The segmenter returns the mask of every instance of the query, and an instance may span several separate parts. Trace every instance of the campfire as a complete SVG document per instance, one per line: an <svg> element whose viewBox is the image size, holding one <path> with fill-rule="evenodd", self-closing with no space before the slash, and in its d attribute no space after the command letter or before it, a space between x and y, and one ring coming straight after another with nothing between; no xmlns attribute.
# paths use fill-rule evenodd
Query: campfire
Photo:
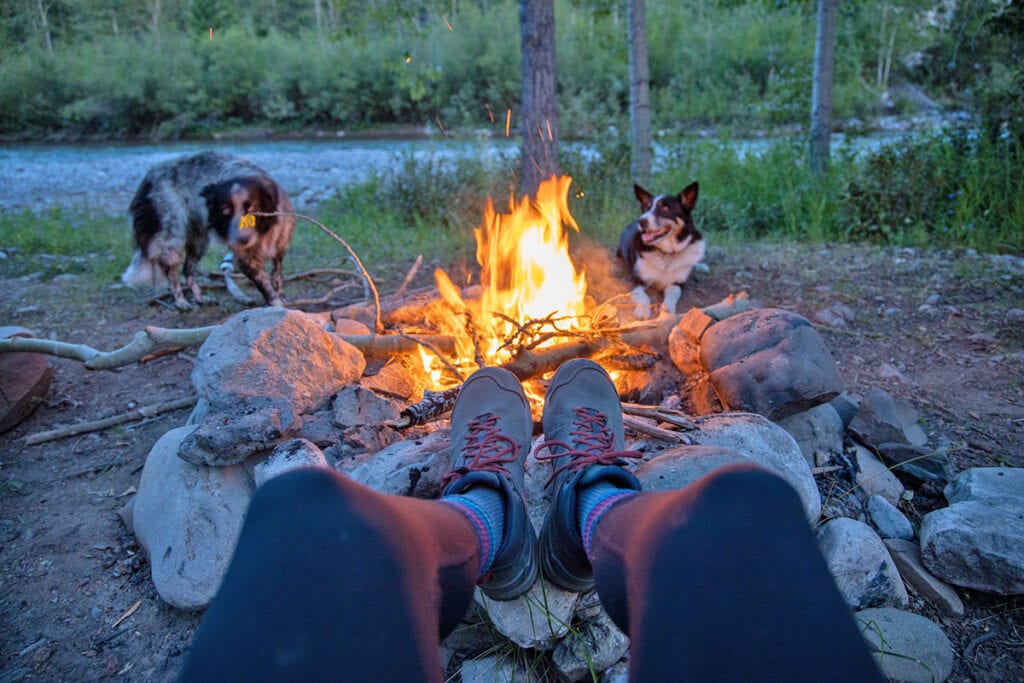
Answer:
<svg viewBox="0 0 1024 683"><path fill-rule="evenodd" d="M569 254L569 229L580 230L568 208L567 197L572 180L569 176L551 177L541 184L534 199L510 200L508 213L498 213L489 198L481 226L475 230L477 260L481 267L480 297L467 300L445 272L439 268L435 273L435 282L449 314L433 322L441 331L454 337L457 357L453 365L463 376L480 367L508 363L525 350L541 350L578 338L591 328L586 303L587 284L585 275L577 270ZM438 357L421 349L425 367L434 383L433 389L444 389L457 382Z"/></svg>

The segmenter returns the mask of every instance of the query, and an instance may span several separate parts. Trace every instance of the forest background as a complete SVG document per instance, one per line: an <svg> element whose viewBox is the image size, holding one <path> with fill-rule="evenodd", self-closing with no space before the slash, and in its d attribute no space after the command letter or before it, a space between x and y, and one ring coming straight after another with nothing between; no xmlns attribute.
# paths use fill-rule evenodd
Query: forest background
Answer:
<svg viewBox="0 0 1024 683"><path fill-rule="evenodd" d="M814 1L646 0L651 106L655 140L675 163L656 172L654 182L671 187L698 176L713 189L701 218L740 240L773 236L963 247L1022 253L1024 240L1024 6L1016 0L854 0L838 3L833 128L851 134L874 132L883 120L911 120L925 109L942 112L953 126L909 136L865 155L839 149L829 179L814 178L805 163L816 23ZM9 142L158 141L247 134L308 135L409 130L456 135L515 136L521 94L519 4L513 0L423 0L419 2L316 0L7 0L0 9L0 138ZM563 156L563 167L593 191L629 186L629 96L626 3L618 0L556 0L555 5L560 140L585 142L593 154ZM468 202L466 216L452 216L440 192L502 195L501 182L477 167L448 170L408 162L400 175L342 193L341 206L353 207L354 197L394 191L428 193L420 219L437 225L478 219L477 202ZM754 156L699 142L753 136L776 140L767 151ZM37 220L6 216L10 230ZM612 212L625 218L633 206L620 201ZM609 207L590 205L593 212L607 215Z"/></svg>

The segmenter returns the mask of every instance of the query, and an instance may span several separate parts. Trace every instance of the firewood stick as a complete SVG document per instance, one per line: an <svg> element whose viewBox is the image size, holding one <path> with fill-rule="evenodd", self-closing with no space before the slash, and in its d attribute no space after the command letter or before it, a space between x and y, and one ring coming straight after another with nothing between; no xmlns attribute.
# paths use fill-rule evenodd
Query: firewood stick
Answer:
<svg viewBox="0 0 1024 683"><path fill-rule="evenodd" d="M674 431L665 429L624 415L623 420L624 428L630 430L664 441L672 443L682 443L687 444L691 443L690 439L684 435Z"/></svg>

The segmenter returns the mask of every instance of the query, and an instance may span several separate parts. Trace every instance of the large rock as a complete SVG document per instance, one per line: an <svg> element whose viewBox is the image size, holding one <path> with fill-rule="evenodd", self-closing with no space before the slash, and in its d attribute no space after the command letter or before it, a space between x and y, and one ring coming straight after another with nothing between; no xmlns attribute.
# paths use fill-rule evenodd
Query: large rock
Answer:
<svg viewBox="0 0 1024 683"><path fill-rule="evenodd" d="M747 413L727 413L699 418L695 421L699 429L687 433L694 443L727 449L747 458L777 473L794 487L804 504L809 521L816 521L821 512L821 498L812 474L797 443L783 428L759 415Z"/></svg>
<svg viewBox="0 0 1024 683"><path fill-rule="evenodd" d="M437 498L443 488L442 476L450 469L450 431L445 429L436 431L416 440L398 441L351 468L343 464L339 468L353 479L379 492L427 498Z"/></svg>
<svg viewBox="0 0 1024 683"><path fill-rule="evenodd" d="M177 456L179 445L195 427L180 427L167 432L153 446L144 466L134 504L133 517L134 533L149 558L154 586L163 600L180 609L193 610L204 608L217 591L235 547L252 493L256 487L244 466L216 467L197 466L186 462Z"/></svg>
<svg viewBox="0 0 1024 683"><path fill-rule="evenodd" d="M920 526L921 554L925 566L937 576L951 584L1004 595L1024 594L1024 502L1021 469L981 468L964 471L947 488L946 493L952 503L949 507L934 511L925 516Z"/></svg>
<svg viewBox="0 0 1024 683"><path fill-rule="evenodd" d="M954 656L952 646L939 625L920 615L889 607L862 610L854 614L863 635L875 651L875 658L887 678L891 681L911 683L941 683L949 678L952 671Z"/></svg>
<svg viewBox="0 0 1024 683"><path fill-rule="evenodd" d="M835 362L820 336L806 319L794 313L777 309L758 309L737 314L709 327L701 338L700 359L723 403L731 409L759 413L774 421L829 401L842 391L842 381Z"/></svg>
<svg viewBox="0 0 1024 683"><path fill-rule="evenodd" d="M27 418L42 402L50 386L53 374L52 367L46 355L38 353L20 352L0 353L0 433L11 429ZM32 333L24 328L13 326L0 327L0 339L15 337L33 337Z"/></svg>
<svg viewBox="0 0 1024 683"><path fill-rule="evenodd" d="M948 480L949 459L926 447L927 437L918 423L919 415L910 403L895 398L881 389L873 388L861 402L858 410L849 425L849 430L855 437L878 453L896 469L923 481L944 482Z"/></svg>
<svg viewBox="0 0 1024 683"><path fill-rule="evenodd" d="M836 518L819 528L817 535L819 545L843 597L853 609L884 606L906 606L909 596L893 560L881 539L867 524L848 518Z"/></svg>
<svg viewBox="0 0 1024 683"><path fill-rule="evenodd" d="M843 452L844 428L842 419L831 403L825 403L804 411L783 418L777 422L796 440L808 464L812 466L824 465L832 456Z"/></svg>
<svg viewBox="0 0 1024 683"><path fill-rule="evenodd" d="M709 473L731 464L749 464L755 461L734 451L716 446L696 445L682 445L665 450L652 459L639 466L635 473L645 492L665 491L682 489Z"/></svg>
<svg viewBox="0 0 1024 683"><path fill-rule="evenodd" d="M301 425L302 413L313 412L344 387L357 381L365 367L365 358L355 347L323 329L323 323L314 317L295 311L274 307L248 310L233 317L213 330L200 349L191 378L199 394L209 407L197 430L180 445L179 456L194 464L225 465L238 463L255 452L268 449L293 435Z"/></svg>

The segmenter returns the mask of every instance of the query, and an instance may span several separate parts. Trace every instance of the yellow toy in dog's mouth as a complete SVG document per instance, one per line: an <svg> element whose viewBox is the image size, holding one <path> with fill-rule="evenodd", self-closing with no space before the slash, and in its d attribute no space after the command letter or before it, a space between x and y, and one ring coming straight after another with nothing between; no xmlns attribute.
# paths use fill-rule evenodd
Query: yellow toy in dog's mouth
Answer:
<svg viewBox="0 0 1024 683"><path fill-rule="evenodd" d="M246 214L241 216L239 220L239 229L250 229L255 227L256 221L256 216L253 214Z"/></svg>

